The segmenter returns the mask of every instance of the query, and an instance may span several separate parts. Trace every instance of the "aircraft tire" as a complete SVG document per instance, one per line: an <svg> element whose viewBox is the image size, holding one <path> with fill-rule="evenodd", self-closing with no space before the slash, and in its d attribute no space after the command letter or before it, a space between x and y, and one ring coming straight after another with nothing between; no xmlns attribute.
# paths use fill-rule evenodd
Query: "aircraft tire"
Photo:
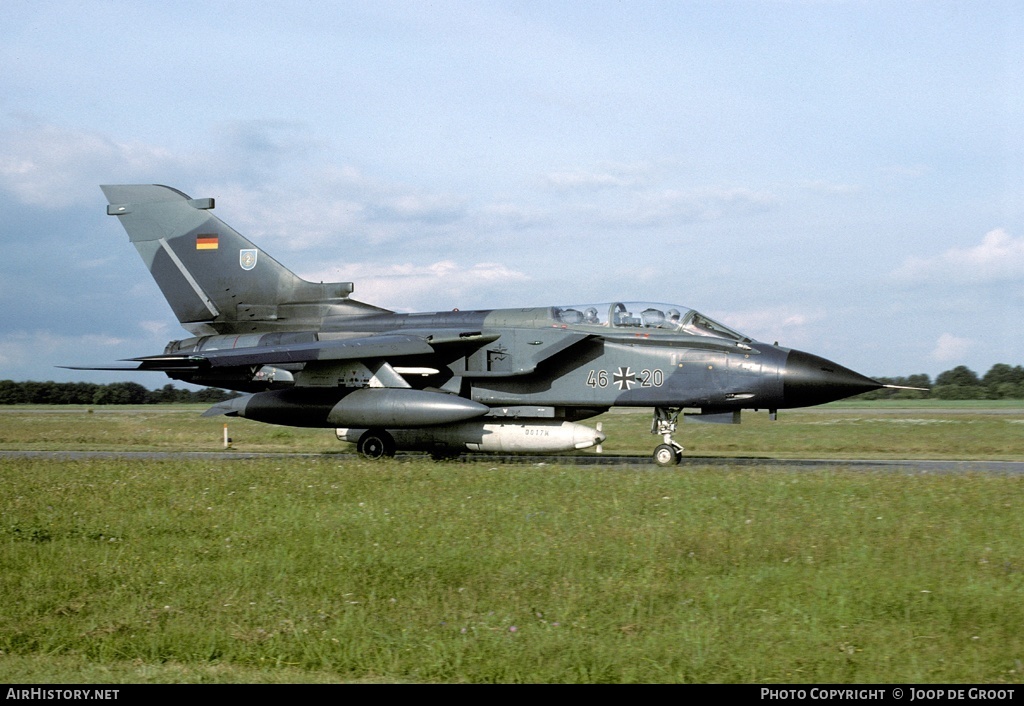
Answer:
<svg viewBox="0 0 1024 706"><path fill-rule="evenodd" d="M389 458L395 456L396 446L394 439L389 433L384 430L378 429L370 429L362 434L357 444L357 451L364 457L371 460L376 460L384 458Z"/></svg>
<svg viewBox="0 0 1024 706"><path fill-rule="evenodd" d="M681 460L681 455L674 446L667 444L661 444L654 449L653 458L654 462L659 466L666 467L674 466L679 464Z"/></svg>

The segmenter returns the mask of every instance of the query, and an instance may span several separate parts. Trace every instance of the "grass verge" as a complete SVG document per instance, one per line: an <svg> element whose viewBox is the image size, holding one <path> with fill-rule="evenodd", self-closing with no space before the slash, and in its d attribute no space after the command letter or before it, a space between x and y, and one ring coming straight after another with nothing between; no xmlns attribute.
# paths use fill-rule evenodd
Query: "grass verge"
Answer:
<svg viewBox="0 0 1024 706"><path fill-rule="evenodd" d="M0 680L10 682L278 681L527 682L887 682L1020 682L1024 667L1024 529L1020 526L1024 479L980 474L930 476L833 470L802 472L771 468L659 470L442 464L416 459L379 464L349 458L299 457L261 460L0 459Z"/></svg>

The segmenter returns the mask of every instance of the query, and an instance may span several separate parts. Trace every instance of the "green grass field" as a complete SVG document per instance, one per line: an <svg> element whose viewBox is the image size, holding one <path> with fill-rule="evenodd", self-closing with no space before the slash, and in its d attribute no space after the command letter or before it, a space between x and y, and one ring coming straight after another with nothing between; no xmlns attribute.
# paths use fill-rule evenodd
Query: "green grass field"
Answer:
<svg viewBox="0 0 1024 706"><path fill-rule="evenodd" d="M677 436L690 456L731 456L777 458L872 458L1024 460L1024 401L979 403L925 401L842 403L801 410L782 410L778 421L769 421L767 413L745 413L741 425L681 424ZM254 452L352 453L354 446L336 441L331 430L305 429L268 425L239 418L201 418L205 405L148 405L135 407L60 407L0 406L0 450L218 451L223 449L223 424L227 423L234 450ZM649 455L659 440L650 434L650 411L617 409L585 424L600 421L609 437L603 448L609 454Z"/></svg>
<svg viewBox="0 0 1024 706"><path fill-rule="evenodd" d="M773 466L599 467L562 464L435 463L413 455L381 464L333 454L238 460L223 458L0 458L0 681L11 683L270 682L465 682L1020 683L1024 674L1024 531L1021 527L1024 478L980 473L938 475L856 471L842 466L845 457L1022 459L1024 409L937 408L933 405L906 411L840 408L786 413L775 424L751 414L741 426L686 425L679 438L697 456L837 457L835 466L812 471ZM197 418L201 407L164 410L0 409L0 448L218 450L224 421ZM347 449L328 432L276 428L231 419L230 430L238 450L333 451ZM609 453L647 453L652 445L647 414L605 416Z"/></svg>

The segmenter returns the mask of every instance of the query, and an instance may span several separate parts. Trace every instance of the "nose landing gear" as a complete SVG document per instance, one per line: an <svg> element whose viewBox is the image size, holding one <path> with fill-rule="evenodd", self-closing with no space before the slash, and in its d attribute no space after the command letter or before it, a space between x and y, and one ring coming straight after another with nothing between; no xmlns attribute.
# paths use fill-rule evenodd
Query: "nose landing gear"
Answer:
<svg viewBox="0 0 1024 706"><path fill-rule="evenodd" d="M682 459L683 446L673 440L672 436L677 428L677 420L682 408L672 407L655 407L652 423L651 433L661 435L664 442L655 448L653 455L654 462L659 466L668 467L678 465Z"/></svg>

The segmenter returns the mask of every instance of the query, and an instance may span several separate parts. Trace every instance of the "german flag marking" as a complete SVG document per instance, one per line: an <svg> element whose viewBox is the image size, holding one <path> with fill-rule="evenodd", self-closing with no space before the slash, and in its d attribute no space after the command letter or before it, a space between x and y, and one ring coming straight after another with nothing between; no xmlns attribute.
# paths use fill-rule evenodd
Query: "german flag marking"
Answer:
<svg viewBox="0 0 1024 706"><path fill-rule="evenodd" d="M217 250L219 246L219 239L217 234L200 234L196 236L196 250Z"/></svg>

